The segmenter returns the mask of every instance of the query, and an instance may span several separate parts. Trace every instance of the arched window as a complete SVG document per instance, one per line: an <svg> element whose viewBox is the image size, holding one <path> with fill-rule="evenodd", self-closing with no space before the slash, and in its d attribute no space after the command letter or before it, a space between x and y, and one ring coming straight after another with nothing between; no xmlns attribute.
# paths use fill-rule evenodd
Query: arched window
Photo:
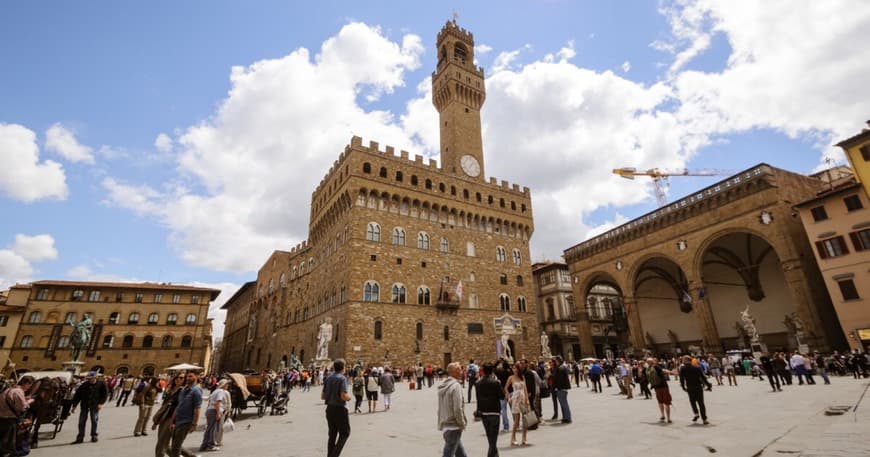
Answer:
<svg viewBox="0 0 870 457"><path fill-rule="evenodd" d="M463 198L467 200L468 198L469 200L469 191L467 189L463 189Z"/></svg>
<svg viewBox="0 0 870 457"><path fill-rule="evenodd" d="M507 275L503 273L499 275L500 284L505 285L507 285Z"/></svg>
<svg viewBox="0 0 870 457"><path fill-rule="evenodd" d="M382 340L383 334L383 326L382 321L378 320L377 319L374 323L374 339L377 340Z"/></svg>
<svg viewBox="0 0 870 457"><path fill-rule="evenodd" d="M513 263L517 265L521 265L522 257L521 258L521 253L519 249L513 249Z"/></svg>
<svg viewBox="0 0 870 457"><path fill-rule="evenodd" d="M520 296L517 298L518 310L520 312L526 312L527 310L526 300L524 296Z"/></svg>
<svg viewBox="0 0 870 457"><path fill-rule="evenodd" d="M412 185L417 186L418 184L418 179L416 175L412 175L410 181Z"/></svg>
<svg viewBox="0 0 870 457"><path fill-rule="evenodd" d="M475 257L476 255L476 251L474 243L468 240L467 245L467 256L471 257Z"/></svg>
<svg viewBox="0 0 870 457"><path fill-rule="evenodd" d="M128 317L128 324L138 324L139 320L139 313L137 312L132 312Z"/></svg>
<svg viewBox="0 0 870 457"><path fill-rule="evenodd" d="M510 311L510 298L507 294L503 293L499 296L500 307L501 311Z"/></svg>
<svg viewBox="0 0 870 457"><path fill-rule="evenodd" d="M301 276L305 274L306 270L306 262L302 261L299 266L299 275Z"/></svg>
<svg viewBox="0 0 870 457"><path fill-rule="evenodd" d="M425 182L425 188L429 190L433 189L432 188L432 182L430 179L426 179Z"/></svg>
<svg viewBox="0 0 870 457"><path fill-rule="evenodd" d="M446 192L446 187L444 183L439 183L439 191L443 193Z"/></svg>
<svg viewBox="0 0 870 457"><path fill-rule="evenodd" d="M431 295L429 287L418 287L418 299L417 303L421 305L427 305L431 304Z"/></svg>
<svg viewBox="0 0 870 457"><path fill-rule="evenodd" d="M501 246L497 246L496 251L496 258L498 262L505 262L506 258L506 254L505 249Z"/></svg>
<svg viewBox="0 0 870 457"><path fill-rule="evenodd" d="M297 271L298 273L297 266L293 266L292 270L291 271L291 280L295 279L297 276Z"/></svg>
<svg viewBox="0 0 870 457"><path fill-rule="evenodd" d="M386 167L381 167L379 172L379 176L382 178L387 178L387 171Z"/></svg>
<svg viewBox="0 0 870 457"><path fill-rule="evenodd" d="M501 208L505 208L505 202L504 198L500 198L499 203L499 204Z"/></svg>
<svg viewBox="0 0 870 457"><path fill-rule="evenodd" d="M132 348L134 339L133 335L125 335L122 341L122 348Z"/></svg>
<svg viewBox="0 0 870 457"><path fill-rule="evenodd" d="M282 287L286 284L285 283L286 278L285 273L281 273L279 280L279 286Z"/></svg>
<svg viewBox="0 0 870 457"><path fill-rule="evenodd" d="M159 322L159 314L157 313L150 313L148 319L148 325L157 325Z"/></svg>
<svg viewBox="0 0 870 457"><path fill-rule="evenodd" d="M162 337L161 344L161 348L170 348L172 344L172 336L170 335L166 335Z"/></svg>
<svg viewBox="0 0 870 457"><path fill-rule="evenodd" d="M153 345L153 336L149 335L148 335L143 338L142 348L151 348Z"/></svg>
<svg viewBox="0 0 870 457"><path fill-rule="evenodd" d="M406 303L406 289L404 285L400 284L393 284L391 292L391 299L392 303L402 303L402 304Z"/></svg>
<svg viewBox="0 0 870 457"><path fill-rule="evenodd" d="M68 312L65 317L64 319L64 323L73 323L77 322L77 313L75 312Z"/></svg>
<svg viewBox="0 0 870 457"><path fill-rule="evenodd" d="M69 347L70 340L69 336L64 335L59 338L57 345L57 347L62 349L65 348Z"/></svg>
<svg viewBox="0 0 870 457"><path fill-rule="evenodd" d="M400 171L396 171L396 176L395 178L397 182L402 182L403 180L403 173Z"/></svg>
<svg viewBox="0 0 870 457"><path fill-rule="evenodd" d="M371 172L371 167L370 163L367 163L367 162L363 164L363 173L370 174Z"/></svg>
<svg viewBox="0 0 870 457"><path fill-rule="evenodd" d="M363 301L370 302L379 302L379 286L377 282L373 281L366 281L364 288L364 297Z"/></svg>
<svg viewBox="0 0 870 457"><path fill-rule="evenodd" d="M422 249L429 249L430 245L430 239L429 235L425 232L419 232L417 240L417 248Z"/></svg>
<svg viewBox="0 0 870 457"><path fill-rule="evenodd" d="M274 280L272 279L270 279L268 283L268 293L271 294L274 290Z"/></svg>
<svg viewBox="0 0 870 457"><path fill-rule="evenodd" d="M190 348L192 345L192 337L188 335L186 335L182 337L181 343L181 347L184 348Z"/></svg>
<svg viewBox="0 0 870 457"><path fill-rule="evenodd" d="M393 231L392 243L396 245L405 246L405 241L406 235L404 230L400 227L396 227Z"/></svg>
<svg viewBox="0 0 870 457"><path fill-rule="evenodd" d="M186 320L185 321L186 325L194 325L196 322L196 318L197 318L196 314L191 313L186 316Z"/></svg>
<svg viewBox="0 0 870 457"><path fill-rule="evenodd" d="M443 337L446 342L447 340L448 342L450 333L449 330L449 326L444 325L446 326L443 327Z"/></svg>
<svg viewBox="0 0 870 457"><path fill-rule="evenodd" d="M380 225L374 222L370 222L367 226L366 238L368 241L372 241L379 242L380 240Z"/></svg>
<svg viewBox="0 0 870 457"><path fill-rule="evenodd" d="M523 286L523 279L522 275L517 275L516 278L516 282L517 286Z"/></svg>
<svg viewBox="0 0 870 457"><path fill-rule="evenodd" d="M421 322L417 322L416 325L416 339L418 340L422 340L423 338L423 323Z"/></svg>
<svg viewBox="0 0 870 457"><path fill-rule="evenodd" d="M112 312L110 315L109 320L109 324L118 324L120 320L120 313L118 312Z"/></svg>
<svg viewBox="0 0 870 457"><path fill-rule="evenodd" d="M467 59L468 53L468 52L466 48L462 43L458 42L457 42L454 47L454 57L458 59L463 60Z"/></svg>
<svg viewBox="0 0 870 457"><path fill-rule="evenodd" d="M37 324L41 322L41 313L37 311L32 311L29 317L29 323L32 324Z"/></svg>
<svg viewBox="0 0 870 457"><path fill-rule="evenodd" d="M170 313L167 317L167 325L176 325L177 323L177 319L178 317L176 313Z"/></svg>
<svg viewBox="0 0 870 457"><path fill-rule="evenodd" d="M441 237L440 244L440 251L446 254L449 250L449 243L446 237Z"/></svg>
<svg viewBox="0 0 870 457"><path fill-rule="evenodd" d="M33 343L33 337L30 335L26 335L22 337L20 345L21 348L31 348Z"/></svg>
<svg viewBox="0 0 870 457"><path fill-rule="evenodd" d="M451 195L455 196L457 193L456 187L452 185L451 184L450 191Z"/></svg>
<svg viewBox="0 0 870 457"><path fill-rule="evenodd" d="M102 347L105 348L112 348L114 340L114 339L113 335L105 335L103 339Z"/></svg>
<svg viewBox="0 0 870 457"><path fill-rule="evenodd" d="M48 300L49 293L49 289L40 289L37 296L37 300Z"/></svg>

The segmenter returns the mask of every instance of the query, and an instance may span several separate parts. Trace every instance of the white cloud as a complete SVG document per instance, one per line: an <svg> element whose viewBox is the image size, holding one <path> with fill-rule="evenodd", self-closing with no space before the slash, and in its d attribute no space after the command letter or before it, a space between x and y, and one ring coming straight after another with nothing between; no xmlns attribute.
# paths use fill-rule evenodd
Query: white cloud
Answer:
<svg viewBox="0 0 870 457"><path fill-rule="evenodd" d="M0 174L0 191L11 198L28 203L42 199L54 199L63 200L67 198L68 192L65 173L61 164L51 160L39 161L39 148L36 142L36 136L34 132L21 125L0 123L0 160L6 171Z"/></svg>
<svg viewBox="0 0 870 457"><path fill-rule="evenodd" d="M77 279L90 279L93 274L93 272L89 266L85 264L81 264L74 267L68 270L66 274L70 277Z"/></svg>
<svg viewBox="0 0 870 457"><path fill-rule="evenodd" d="M621 70L622 68L623 72L627 72L630 71L631 67L631 65L629 61L624 61L622 65L621 66Z"/></svg>
<svg viewBox="0 0 870 457"><path fill-rule="evenodd" d="M17 233L14 243L0 250L0 289L6 288L13 284L29 282L34 270L33 263L57 259L58 253L54 245L54 239L50 235L44 234L32 236Z"/></svg>
<svg viewBox="0 0 870 457"><path fill-rule="evenodd" d="M103 182L110 203L133 210L139 214L156 217L171 230L170 242L187 263L219 270L248 271L257 268L272 250L287 247L307 237L308 210L311 192L350 139L351 133L402 149L420 150L389 112L364 110L358 99L373 100L405 84L405 72L420 67L421 39L413 35L402 36L401 45L386 38L378 28L352 22L324 42L316 57L302 47L283 57L258 61L246 67L232 68L230 93L210 119L186 129L174 140L181 183L170 183L158 189L107 178Z"/></svg>
<svg viewBox="0 0 870 457"><path fill-rule="evenodd" d="M80 144L76 138L74 132L68 129L59 123L56 123L44 132L46 136L45 146L46 150L56 153L70 162L75 162L94 163L93 149L87 146Z"/></svg>
<svg viewBox="0 0 870 457"><path fill-rule="evenodd" d="M474 47L475 55L480 56L486 55L494 49L490 46L485 44L479 44Z"/></svg>
<svg viewBox="0 0 870 457"><path fill-rule="evenodd" d="M494 74L506 70L510 69L513 63L517 58L522 49L517 49L512 51L505 51L498 54L493 63L491 73Z"/></svg>
<svg viewBox="0 0 870 457"><path fill-rule="evenodd" d="M668 14L675 35L685 39L674 48L678 57L672 67L680 68L709 43L715 34L723 34L732 49L726 68L720 72L684 71L675 76L674 83L677 95L682 103L676 115L696 132L727 134L757 128L775 129L793 138L804 137L815 141L822 153L836 156L840 153L827 146L858 131L870 110L870 100L865 96L867 76L870 72L870 60L856 57L866 54L867 31L870 27L870 3L841 1L814 2L797 9L789 1L746 2L701 1L687 4L677 3Z"/></svg>
<svg viewBox="0 0 870 457"><path fill-rule="evenodd" d="M167 153L171 152L173 146L173 142L170 136L164 133L160 133L155 139L154 144L155 148L162 153Z"/></svg>

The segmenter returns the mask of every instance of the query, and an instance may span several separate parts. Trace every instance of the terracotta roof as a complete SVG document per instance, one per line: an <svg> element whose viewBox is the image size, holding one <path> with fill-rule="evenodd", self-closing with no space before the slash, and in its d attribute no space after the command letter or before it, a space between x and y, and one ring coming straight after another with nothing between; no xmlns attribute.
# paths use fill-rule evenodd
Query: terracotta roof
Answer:
<svg viewBox="0 0 870 457"><path fill-rule="evenodd" d="M854 180L841 184L831 189L826 189L820 192L814 197L803 201L795 205L795 207L803 207L816 202L839 194L848 192L860 187L862 186Z"/></svg>
<svg viewBox="0 0 870 457"><path fill-rule="evenodd" d="M213 300L222 292L218 289L181 285L144 282L140 283L110 282L75 281L57 280L42 280L29 283L34 286L44 286L93 287L116 288L134 289L157 290L194 291L207 292L211 295L211 300Z"/></svg>
<svg viewBox="0 0 870 457"><path fill-rule="evenodd" d="M861 142L866 139L870 139L870 129L863 129L861 132L834 145L843 148L848 148L853 146Z"/></svg>

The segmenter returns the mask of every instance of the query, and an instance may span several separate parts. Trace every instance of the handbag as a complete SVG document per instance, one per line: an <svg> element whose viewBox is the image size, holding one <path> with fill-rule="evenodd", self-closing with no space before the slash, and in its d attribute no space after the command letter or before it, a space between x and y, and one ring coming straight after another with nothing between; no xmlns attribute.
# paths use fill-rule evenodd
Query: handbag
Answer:
<svg viewBox="0 0 870 457"><path fill-rule="evenodd" d="M549 398L550 394L550 390L548 386L544 385L543 384L540 388L539 398Z"/></svg>
<svg viewBox="0 0 870 457"><path fill-rule="evenodd" d="M524 424L524 428L528 429L537 425L539 421L534 411L530 410L524 414L522 418Z"/></svg>

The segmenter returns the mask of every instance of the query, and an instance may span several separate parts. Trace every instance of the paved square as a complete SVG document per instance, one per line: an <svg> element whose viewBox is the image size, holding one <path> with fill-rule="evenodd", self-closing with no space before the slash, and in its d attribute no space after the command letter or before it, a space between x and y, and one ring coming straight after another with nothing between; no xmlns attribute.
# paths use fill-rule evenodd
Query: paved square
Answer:
<svg viewBox="0 0 870 457"><path fill-rule="evenodd" d="M499 444L501 455L520 456L697 456L710 454L752 457L767 446L762 455L870 456L870 400L866 398L856 414L851 411L842 416L824 416L824 409L833 405L857 405L869 382L850 378L832 378L832 385L785 386L782 393L771 393L767 383L740 376L738 387L716 386L706 396L710 426L692 424L690 407L686 395L674 381L670 383L674 400L673 425L660 425L655 400L623 400L615 386L595 395L583 387L572 389L569 394L573 417L573 424L548 423L529 433L530 447L510 448L508 434L501 434ZM436 428L437 388L409 391L407 383L399 383L391 411L372 414L351 415L352 432L343 455L358 457L393 456L440 456L441 437ZM303 457L326 455L326 422L318 388L312 388L311 392L292 391L290 412L283 416L246 416L237 421L237 431L225 434L223 450L210 455L298 456ZM100 443L69 446L75 437L77 417L70 417L56 440L42 440L42 446L31 454L36 457L65 456L108 456L119 457L152 455L157 436L132 437L137 408L128 406L117 408L112 405L104 409L101 418ZM482 424L473 422L463 435L464 446L471 456L486 455L486 442ZM188 437L186 447L196 450L202 438L201 430ZM553 414L551 399L544 399L543 410L546 419ZM474 406L466 404L466 412L470 420Z"/></svg>

